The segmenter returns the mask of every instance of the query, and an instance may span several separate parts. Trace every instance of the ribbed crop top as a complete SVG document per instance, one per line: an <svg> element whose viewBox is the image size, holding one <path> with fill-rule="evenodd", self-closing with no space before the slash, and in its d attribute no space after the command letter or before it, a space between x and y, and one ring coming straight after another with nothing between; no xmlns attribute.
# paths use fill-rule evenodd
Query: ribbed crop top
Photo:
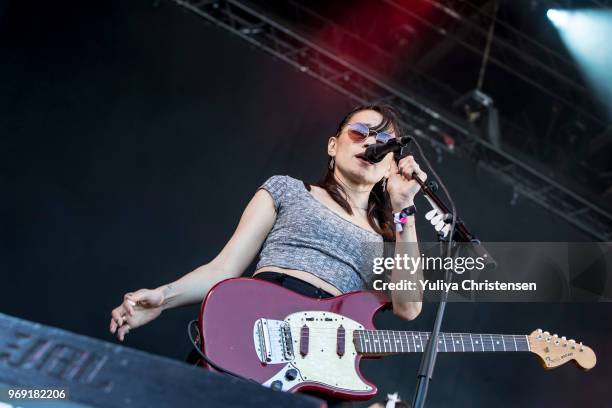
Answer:
<svg viewBox="0 0 612 408"><path fill-rule="evenodd" d="M257 269L267 266L273 266L309 272L334 286L344 293L369 288L373 279L372 266L373 257L382 255L383 251L381 235L363 228L342 217L314 197L306 188L303 182L288 176L272 176L259 188L266 190L273 199L277 215L276 220L263 245Z"/></svg>

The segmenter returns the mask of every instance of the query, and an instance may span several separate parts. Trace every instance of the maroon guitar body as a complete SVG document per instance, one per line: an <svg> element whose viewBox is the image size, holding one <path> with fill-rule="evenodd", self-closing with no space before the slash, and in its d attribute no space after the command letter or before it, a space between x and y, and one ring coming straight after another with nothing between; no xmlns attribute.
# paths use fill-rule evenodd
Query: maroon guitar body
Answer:
<svg viewBox="0 0 612 408"><path fill-rule="evenodd" d="M369 399L377 393L376 386L364 379L359 370L359 362L362 355L356 352L353 343L353 329L374 329L372 319L375 313L386 306L384 299L371 292L355 292L328 299L315 299L306 297L269 282L255 279L238 278L224 281L212 288L202 305L199 326L203 344L203 350L212 362L224 368L268 386L290 392L311 391L329 394L339 398L356 399ZM290 322L281 324L290 316ZM344 344L339 345L339 337Z"/></svg>
<svg viewBox="0 0 612 408"><path fill-rule="evenodd" d="M363 377L359 369L361 357L377 357L390 354L422 352L429 338L429 332L376 330L373 325L373 316L388 305L382 295L371 292L354 292L328 299L313 299L295 293L278 285L258 279L238 278L223 281L212 288L202 305L199 325L202 350L214 364L273 389L292 392L305 391L329 394L338 398L357 400L370 398L377 393L377 387ZM510 335L463 333L441 333L437 345L438 352L531 352L537 354L545 368L555 368L571 360L586 371L596 365L596 356L592 349L580 343L538 329L527 335Z"/></svg>

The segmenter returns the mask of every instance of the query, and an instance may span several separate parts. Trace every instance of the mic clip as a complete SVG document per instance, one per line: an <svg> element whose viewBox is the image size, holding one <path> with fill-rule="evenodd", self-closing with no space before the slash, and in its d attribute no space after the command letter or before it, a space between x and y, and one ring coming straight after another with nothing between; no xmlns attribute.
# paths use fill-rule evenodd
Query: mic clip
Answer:
<svg viewBox="0 0 612 408"><path fill-rule="evenodd" d="M409 147L411 140L410 136L406 136L401 138L399 142L400 146L401 146L399 150L394 153L394 159L397 163L398 162L403 158L411 154L411 150Z"/></svg>

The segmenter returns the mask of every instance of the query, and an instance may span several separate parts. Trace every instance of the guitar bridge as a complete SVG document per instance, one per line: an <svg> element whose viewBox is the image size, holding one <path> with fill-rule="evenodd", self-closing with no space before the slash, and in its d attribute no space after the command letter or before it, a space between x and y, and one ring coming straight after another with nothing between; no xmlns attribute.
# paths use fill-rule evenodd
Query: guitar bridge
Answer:
<svg viewBox="0 0 612 408"><path fill-rule="evenodd" d="M278 364L288 362L294 360L293 346L291 330L287 322L280 320L274 320L262 318L255 322L253 330L253 339L256 352L260 361L267 364Z"/></svg>

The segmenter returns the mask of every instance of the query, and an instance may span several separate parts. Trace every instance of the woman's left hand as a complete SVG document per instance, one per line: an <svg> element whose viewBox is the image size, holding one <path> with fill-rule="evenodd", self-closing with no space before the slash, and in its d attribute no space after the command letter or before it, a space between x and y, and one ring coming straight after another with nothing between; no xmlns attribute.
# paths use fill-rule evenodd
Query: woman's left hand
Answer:
<svg viewBox="0 0 612 408"><path fill-rule="evenodd" d="M420 185L412 178L412 174L416 174L424 182L427 178L427 174L421 170L419 165L415 161L413 156L409 155L400 160L397 165L393 159L391 166L390 176L387 181L387 189L390 196L393 211L397 212L413 204L414 198L420 189Z"/></svg>

